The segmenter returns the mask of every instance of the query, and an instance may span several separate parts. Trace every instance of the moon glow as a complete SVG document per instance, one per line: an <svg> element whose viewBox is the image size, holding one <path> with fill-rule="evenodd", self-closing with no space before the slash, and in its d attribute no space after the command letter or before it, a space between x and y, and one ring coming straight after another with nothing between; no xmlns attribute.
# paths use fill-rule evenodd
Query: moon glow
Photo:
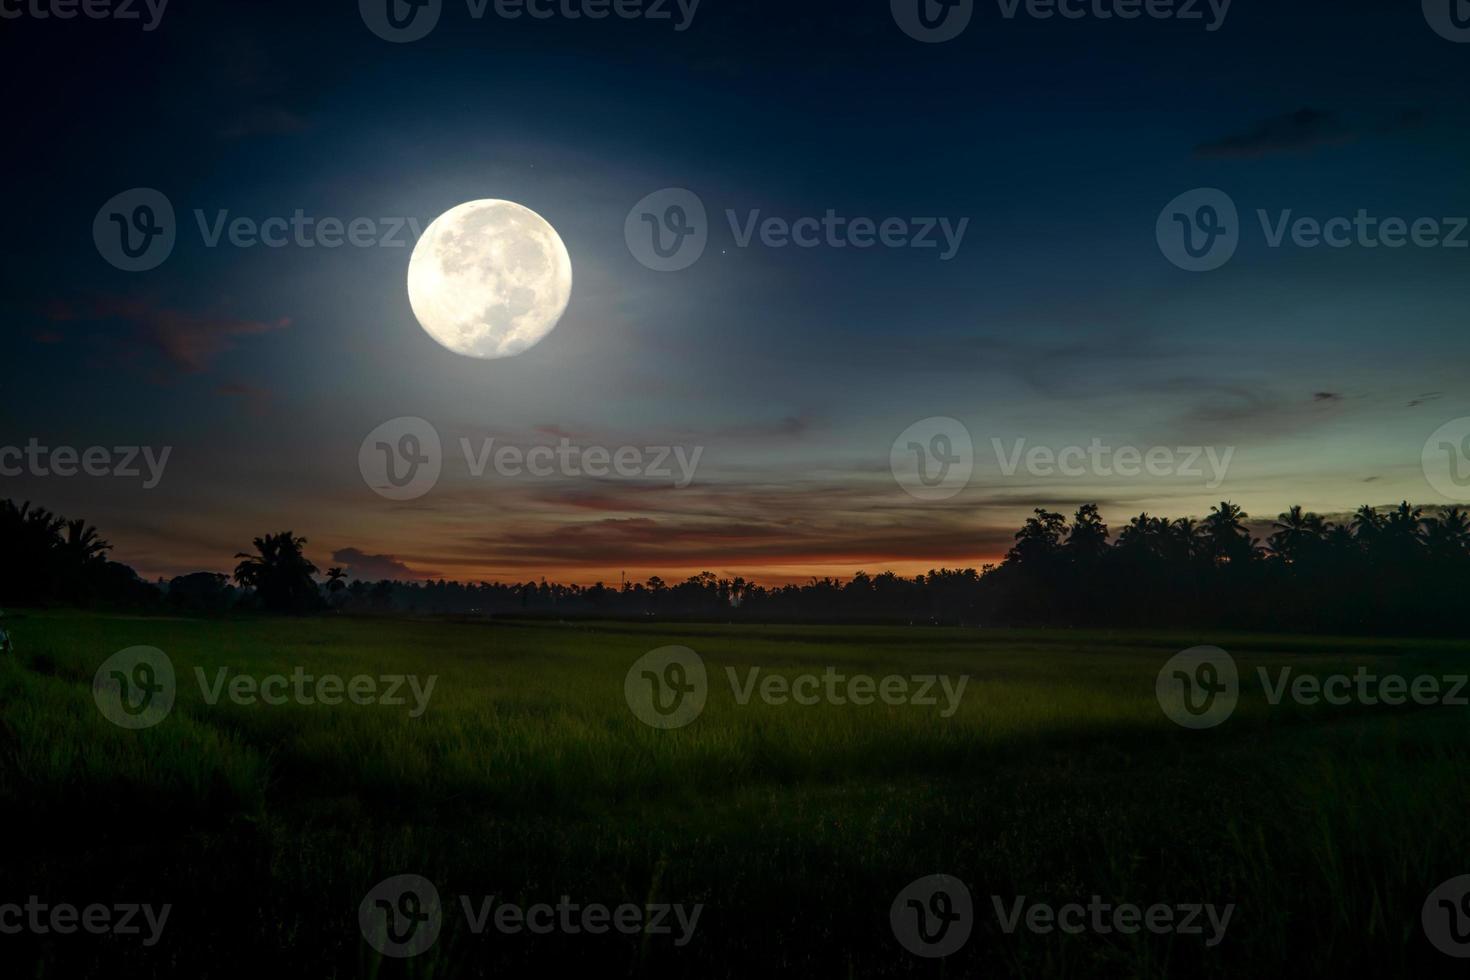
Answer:
<svg viewBox="0 0 1470 980"><path fill-rule="evenodd" d="M533 347L553 329L568 306L573 278L569 254L557 231L535 211L505 200L478 200L459 205L436 218L425 231L413 251L408 270L408 294L413 313L425 331L448 350L467 356L489 359L513 356Z"/></svg>

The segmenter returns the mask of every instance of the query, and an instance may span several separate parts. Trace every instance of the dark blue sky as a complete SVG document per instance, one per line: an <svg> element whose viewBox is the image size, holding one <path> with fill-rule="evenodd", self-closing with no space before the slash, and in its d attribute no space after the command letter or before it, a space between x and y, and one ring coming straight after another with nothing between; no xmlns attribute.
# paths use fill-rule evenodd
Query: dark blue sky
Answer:
<svg viewBox="0 0 1470 980"><path fill-rule="evenodd" d="M109 21L0 19L12 219L4 276L0 444L173 446L167 477L150 491L124 479L0 476L0 492L91 518L140 571L223 568L252 535L285 526L310 537L313 558L374 573L579 578L711 570L773 578L976 563L996 556L1028 507L1098 500L1115 524L1142 509L1181 517L1227 496L1264 518L1296 502L1325 513L1403 498L1439 504L1420 463L1426 437L1470 409L1466 384L1470 248L1270 248L1255 213L1451 219L1470 214L1465 98L1470 46L1437 35L1417 3L1234 1L1218 30L1181 20L1006 19L992 0L955 41L923 45L899 30L886 0L824 4L703 0L685 32L662 20L474 19L453 0L425 40L391 45L367 30L355 3L284 4L171 1L156 29ZM542 214L564 237L577 276L569 310L556 331L526 355L484 363L445 352L415 324L404 286L408 248L206 248L193 214L431 220L451 206L481 197L514 200ZM704 446L698 480L680 490L634 479L472 477L452 446L491 437L524 445L567 437L585 446ZM736 247L724 212L970 221L958 254L943 262L935 250ZM1233 448L1229 476L1214 487L1190 479L1005 475L991 443ZM374 426L401 415L432 421L449 450L434 493L394 504L364 486L357 449ZM710 247L689 270L661 274L639 265L624 242L624 218L639 199L668 186L694 190L710 211ZM937 415L960 419L975 440L975 475L965 492L940 502L915 500L894 483L889 448L906 426ZM178 214L178 243L166 263L143 273L113 269L93 246L93 218L109 197L138 186L163 191ZM1195 274L1168 262L1154 234L1161 208L1191 188L1223 189L1239 208L1241 245L1223 269Z"/></svg>

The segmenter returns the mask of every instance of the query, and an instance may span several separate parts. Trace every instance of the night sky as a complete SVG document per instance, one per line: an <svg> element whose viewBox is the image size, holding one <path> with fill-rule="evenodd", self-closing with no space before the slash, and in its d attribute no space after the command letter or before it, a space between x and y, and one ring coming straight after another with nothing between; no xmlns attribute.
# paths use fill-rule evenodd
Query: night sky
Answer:
<svg viewBox="0 0 1470 980"><path fill-rule="evenodd" d="M1430 433L1470 412L1470 248L1461 247L1271 247L1257 216L1437 218L1447 237L1470 208L1469 47L1432 31L1418 3L1235 0L1221 24L1202 2L1203 20L1007 17L989 0L956 40L920 44L897 27L888 0L811 3L702 0L685 30L673 19L476 18L452 0L426 39L391 44L370 32L355 3L170 2L153 31L136 21L38 19L13 0L0 30L9 198L0 333L0 445L172 447L163 479L6 474L0 493L95 522L123 560L147 577L229 568L255 535L288 528L309 539L308 557L362 577L591 581L711 572L774 581L993 562L1029 509L1097 501L1115 526L1133 514L1199 515L1224 498L1267 520L1293 503L1330 515L1366 504L1449 504L1427 482L1420 457ZM515 201L543 215L564 238L576 274L569 310L547 339L520 356L482 362L446 351L417 325L404 287L413 234L396 247L209 247L195 217L372 219L381 232L483 197ZM692 485L651 478L470 475L458 442L703 448ZM1005 475L991 443L1234 448L1227 478ZM739 246L725 215L969 220L959 249ZM359 469L359 446L374 428L403 415L429 420L444 440L443 476L428 494L397 502L373 493ZM906 428L931 416L960 419L975 441L974 478L947 500L918 500L894 482L889 449ZM166 262L142 273L115 269L93 243L93 219L112 196L140 186L160 190L176 210L177 242ZM1239 250L1221 269L1193 273L1170 263L1155 235L1162 208L1192 188L1220 188L1239 206ZM646 269L625 243L625 220L638 201L664 188L689 188L709 210L708 248L687 270Z"/></svg>

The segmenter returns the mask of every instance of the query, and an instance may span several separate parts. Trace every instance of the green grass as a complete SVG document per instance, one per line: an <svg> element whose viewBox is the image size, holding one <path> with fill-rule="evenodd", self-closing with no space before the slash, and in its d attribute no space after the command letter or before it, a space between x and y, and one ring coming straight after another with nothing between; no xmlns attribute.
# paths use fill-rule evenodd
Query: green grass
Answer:
<svg viewBox="0 0 1470 980"><path fill-rule="evenodd" d="M0 936L0 953L24 975L232 976L247 968L296 976L517 976L559 962L611 976L1237 976L1281 972L1433 976L1456 967L1423 940L1419 908L1434 885L1470 870L1470 708L1268 705L1254 672L1257 665L1323 674L1369 665L1381 673L1446 675L1470 671L1465 644L1288 637L936 629L612 624L491 624L394 620L182 620L34 613L8 617L18 656L0 665L0 802L9 818L0 903L36 894L55 902L148 902L175 906L162 942L152 950L126 938ZM554 903L564 894L585 904L664 901L706 905L693 942L679 949L666 937L470 935L456 896ZM1225 942L1208 950L1199 937L1002 933L989 896L1062 904L1096 895L1118 902L1236 904ZM919 706L736 705L723 674L727 666L783 673L970 675L955 716ZM439 675L427 713L412 719L406 707L206 704L192 673L224 666L246 674ZM357 903L378 880L409 871L432 879L449 907L440 942L412 961L381 961L357 932ZM1154 699L1154 677L1168 656L1201 642L1223 646L1241 663L1242 703L1219 729L1186 732L1166 719ZM942 871L968 883L978 918L967 947L943 963L913 958L892 938L888 904L913 879ZM668 643L693 647L710 667L710 704L690 727L662 732L639 723L623 700L624 675L637 657ZM89 685L103 659L134 644L162 648L178 670L178 703L164 723L140 732L113 727L96 709Z"/></svg>

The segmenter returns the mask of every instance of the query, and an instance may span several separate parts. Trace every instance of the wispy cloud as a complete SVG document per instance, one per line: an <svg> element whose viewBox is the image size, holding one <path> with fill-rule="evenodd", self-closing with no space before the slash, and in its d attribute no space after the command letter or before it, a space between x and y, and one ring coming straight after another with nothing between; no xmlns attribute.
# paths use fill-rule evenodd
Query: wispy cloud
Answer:
<svg viewBox="0 0 1470 980"><path fill-rule="evenodd" d="M273 393L267 388L236 382L219 385L216 393L241 400L253 415L264 415L269 409L269 404Z"/></svg>
<svg viewBox="0 0 1470 980"><path fill-rule="evenodd" d="M1423 113L1413 109L1404 110L1393 116L1377 121L1351 121L1335 111L1305 107L1295 111L1261 120L1243 131L1199 144L1194 149L1195 156L1203 158L1254 158L1282 154L1307 152L1322 147L1348 143L1368 135L1397 132L1417 125L1423 121Z"/></svg>
<svg viewBox="0 0 1470 980"><path fill-rule="evenodd" d="M123 338L124 346L160 354L171 367L182 373L197 374L207 370L219 355L234 348L237 339L285 329L291 325L290 317L282 317L273 321L255 320L210 313L196 313L162 307L144 299L109 297L95 301L83 310L64 304L52 304L46 313L54 322L68 322L85 319L121 321L131 326L132 332Z"/></svg>

